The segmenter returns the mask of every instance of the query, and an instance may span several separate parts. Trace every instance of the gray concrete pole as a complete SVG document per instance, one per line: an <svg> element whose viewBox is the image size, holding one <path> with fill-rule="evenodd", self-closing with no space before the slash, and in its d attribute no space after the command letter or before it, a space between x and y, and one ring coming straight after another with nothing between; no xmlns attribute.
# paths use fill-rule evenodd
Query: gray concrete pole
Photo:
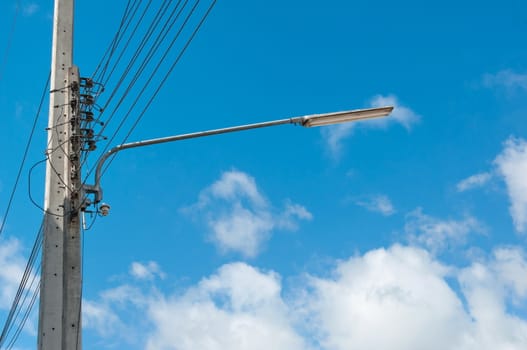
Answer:
<svg viewBox="0 0 527 350"><path fill-rule="evenodd" d="M38 350L63 350L80 349L81 340L80 333L81 325L80 321L81 283L80 232L78 202L78 194L80 171L76 163L75 128L75 121L78 117L78 100L79 80L78 73L72 62L74 0L55 0L53 36L50 107L49 112L46 179L44 208L45 214L44 242L43 246L38 335Z"/></svg>

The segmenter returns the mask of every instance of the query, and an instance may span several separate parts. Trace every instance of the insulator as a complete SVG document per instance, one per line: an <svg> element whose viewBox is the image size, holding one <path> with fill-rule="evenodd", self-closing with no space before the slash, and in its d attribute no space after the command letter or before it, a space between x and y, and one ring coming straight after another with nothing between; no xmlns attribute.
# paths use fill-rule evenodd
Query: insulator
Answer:
<svg viewBox="0 0 527 350"><path fill-rule="evenodd" d="M86 105L93 105L95 101L94 100L93 96L92 96L88 94L81 94L81 103L82 103Z"/></svg>
<svg viewBox="0 0 527 350"><path fill-rule="evenodd" d="M81 111L81 115L82 114L84 119L86 122L90 122L94 121L94 116L93 112L89 111Z"/></svg>
<svg viewBox="0 0 527 350"><path fill-rule="evenodd" d="M89 151L93 151L97 148L96 143L95 141L91 140L89 141L87 141L88 149Z"/></svg>
<svg viewBox="0 0 527 350"><path fill-rule="evenodd" d="M94 136L94 130L92 129L82 129L82 130L84 133L84 137L88 138L89 139L93 138Z"/></svg>
<svg viewBox="0 0 527 350"><path fill-rule="evenodd" d="M80 78L81 84L84 87L90 89L88 88L93 88L94 84L93 80L90 78Z"/></svg>

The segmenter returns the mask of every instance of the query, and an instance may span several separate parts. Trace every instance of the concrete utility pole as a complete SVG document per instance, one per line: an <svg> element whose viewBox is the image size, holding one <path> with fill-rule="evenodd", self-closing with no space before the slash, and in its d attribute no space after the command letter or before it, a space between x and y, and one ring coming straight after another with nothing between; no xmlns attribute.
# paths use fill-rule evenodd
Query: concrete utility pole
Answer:
<svg viewBox="0 0 527 350"><path fill-rule="evenodd" d="M79 119L79 78L78 69L72 64L74 0L55 0L54 15L50 104L48 130L48 142L46 152L48 159L46 171L44 234L38 336L38 350L64 350L81 349L81 272L80 207L79 203L81 180L79 156L82 145L80 140Z"/></svg>

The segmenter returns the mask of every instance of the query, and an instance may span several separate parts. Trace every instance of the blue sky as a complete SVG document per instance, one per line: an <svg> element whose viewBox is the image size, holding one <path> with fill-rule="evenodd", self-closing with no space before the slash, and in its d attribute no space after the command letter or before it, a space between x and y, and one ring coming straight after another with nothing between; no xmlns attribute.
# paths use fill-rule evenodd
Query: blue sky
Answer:
<svg viewBox="0 0 527 350"><path fill-rule="evenodd" d="M398 1L219 1L130 137L130 141L309 114L393 104L396 108L388 119L325 128L275 127L126 151L117 156L102 179L106 200L112 207L110 216L97 218L84 237L83 341L86 349L522 349L527 348L527 122L527 50L524 37L527 30L527 5L520 0L443 2ZM2 112L0 186L0 219L4 213L49 70L53 2L15 0L0 3L0 105ZM28 199L28 169L45 156L47 105L41 115L13 204L0 238L0 321L5 319L43 215ZM127 1L76 1L74 60L83 75L92 76L117 28ZM106 136L111 137L134 100L128 98L109 122L111 108L105 111ZM15 348L35 348L37 318L32 315ZM147 101L143 96L109 146L120 144ZM41 204L45 171L40 164L31 175L31 194ZM166 72L182 47L177 43L159 72ZM110 79L101 98L102 104L116 87L116 79ZM118 77L130 59L129 51L115 69ZM149 97L163 77L161 73L146 90ZM137 32L144 33L152 18L151 10ZM197 8L197 14L203 14L209 1ZM130 47L136 48L140 39L131 38ZM142 77L134 93L147 81ZM152 1L152 11L162 2Z"/></svg>

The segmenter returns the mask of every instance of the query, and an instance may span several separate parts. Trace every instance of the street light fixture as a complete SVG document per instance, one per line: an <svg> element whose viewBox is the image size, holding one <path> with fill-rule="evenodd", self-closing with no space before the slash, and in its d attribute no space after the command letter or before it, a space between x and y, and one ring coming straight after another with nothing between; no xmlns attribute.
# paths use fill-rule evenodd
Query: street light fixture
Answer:
<svg viewBox="0 0 527 350"><path fill-rule="evenodd" d="M85 193L94 194L94 204L100 203L103 198L103 194L100 182L102 174L102 169L105 162L109 157L118 152L127 149L188 139L208 136L246 130L286 124L299 125L305 127L313 127L324 126L380 117L388 116L393 110L393 106L392 106L336 112L321 114L316 114L251 124L237 126L191 133L134 142L122 144L112 148L101 157L98 162L96 168L94 185L84 185L83 189ZM105 204L103 213L104 217L108 214L109 206Z"/></svg>
<svg viewBox="0 0 527 350"><path fill-rule="evenodd" d="M362 109L356 110L322 114L305 116L303 121L302 126L309 127L324 126L341 123L373 118L383 117L389 115L392 111L394 107L390 106L388 107L383 107L367 109Z"/></svg>

